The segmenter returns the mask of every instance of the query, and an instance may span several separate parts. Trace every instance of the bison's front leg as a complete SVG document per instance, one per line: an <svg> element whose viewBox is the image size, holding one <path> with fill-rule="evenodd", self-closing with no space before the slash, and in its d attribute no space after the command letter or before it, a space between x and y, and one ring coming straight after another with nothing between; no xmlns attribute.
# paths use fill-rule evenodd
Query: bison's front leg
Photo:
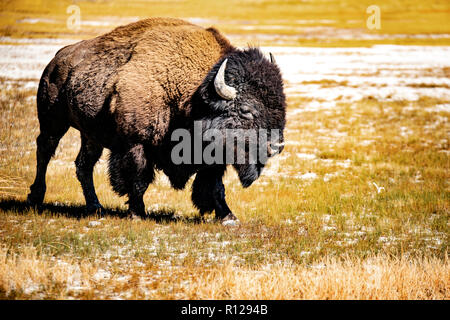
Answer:
<svg viewBox="0 0 450 320"><path fill-rule="evenodd" d="M109 161L109 166L110 180L114 190L121 195L128 195L129 212L131 216L145 217L146 216L143 196L148 186L154 180L154 172L153 165L146 157L143 146L139 144L132 146L126 153L120 153L112 152Z"/></svg>
<svg viewBox="0 0 450 320"><path fill-rule="evenodd" d="M222 221L237 220L237 219L231 211L226 202L225 197L225 189L222 180L226 167L224 166L218 166L201 170L197 174L192 187L192 200L194 204L199 210L202 215L205 213L215 211L216 218Z"/></svg>

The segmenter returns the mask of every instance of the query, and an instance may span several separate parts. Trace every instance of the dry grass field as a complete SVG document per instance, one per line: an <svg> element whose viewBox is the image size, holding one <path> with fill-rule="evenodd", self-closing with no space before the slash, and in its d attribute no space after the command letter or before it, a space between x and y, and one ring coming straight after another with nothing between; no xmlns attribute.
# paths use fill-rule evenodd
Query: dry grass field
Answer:
<svg viewBox="0 0 450 320"><path fill-rule="evenodd" d="M176 17L183 18L204 26L214 26L226 33L233 42L242 45L253 44L257 45L322 46L326 47L367 46L374 44L405 44L450 45L450 26L449 22L450 6L447 0L420 1L416 0L338 0L316 0L312 1L290 0L221 0L217 1L201 0L145 0L139 1L117 0L93 0L89 1L55 0L3 0L0 4L0 35L16 38L89 38L106 32L113 27L152 16ZM370 5L380 6L382 23L380 30L368 30L366 22L370 15L365 12ZM79 30L67 29L68 6L73 4L79 5L81 13L81 25Z"/></svg>
<svg viewBox="0 0 450 320"><path fill-rule="evenodd" d="M321 2L273 1L246 1L235 11L229 1L201 1L141 1L125 6L125 1L79 1L83 24L77 33L65 27L67 1L2 1L0 8L0 298L7 299L450 299L450 265L448 257L450 229L450 184L449 136L450 130L450 6L447 1L379 1L382 12L382 29L375 31L365 29L366 10L372 1ZM47 193L41 210L25 206L26 195L35 173L35 139L39 133L35 98L38 80L44 67L59 48L66 44L106 32L116 25L155 15L184 17L204 25L215 25L239 45L260 44L264 52L273 52L283 73L288 103L285 150L269 162L260 179L247 189L242 188L234 171L230 167L225 177L228 204L241 221L238 227L224 227L208 215L202 220L190 202L191 180L184 191L174 191L161 173L144 195L149 219L138 221L127 219L125 199L114 194L108 182L106 150L95 168L94 179L99 199L108 211L106 217L84 216L84 200L73 163L80 147L79 133L72 128L61 141L47 174Z"/></svg>

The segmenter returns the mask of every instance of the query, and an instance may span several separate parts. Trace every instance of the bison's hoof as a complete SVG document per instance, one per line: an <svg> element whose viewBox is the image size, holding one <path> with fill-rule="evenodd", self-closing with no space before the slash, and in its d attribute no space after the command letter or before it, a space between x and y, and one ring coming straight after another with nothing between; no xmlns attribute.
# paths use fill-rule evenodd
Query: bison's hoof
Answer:
<svg viewBox="0 0 450 320"><path fill-rule="evenodd" d="M42 204L43 202L44 196L40 194L30 193L27 197L27 204L33 206L38 206Z"/></svg>
<svg viewBox="0 0 450 320"><path fill-rule="evenodd" d="M238 226L240 225L240 221L231 213L230 212L222 221L222 225L227 226Z"/></svg>
<svg viewBox="0 0 450 320"><path fill-rule="evenodd" d="M88 205L85 210L87 215L96 215L96 214L101 216L105 215L105 209L99 204L96 204L92 205Z"/></svg>

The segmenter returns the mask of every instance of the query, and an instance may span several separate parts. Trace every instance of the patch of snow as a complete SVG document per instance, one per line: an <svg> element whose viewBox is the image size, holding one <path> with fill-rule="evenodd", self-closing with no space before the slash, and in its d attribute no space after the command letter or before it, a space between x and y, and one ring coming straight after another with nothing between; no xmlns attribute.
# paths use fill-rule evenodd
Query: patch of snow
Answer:
<svg viewBox="0 0 450 320"><path fill-rule="evenodd" d="M293 176L295 177L295 178L303 180L313 180L317 178L317 174L312 172L307 173Z"/></svg>
<svg viewBox="0 0 450 320"><path fill-rule="evenodd" d="M100 281L105 280L111 278L111 274L110 272L103 269L99 269L92 277L95 281Z"/></svg>
<svg viewBox="0 0 450 320"><path fill-rule="evenodd" d="M380 236L378 240L378 242L380 242L386 245L391 245L398 241L399 239L396 237L392 236L386 237L384 236Z"/></svg>
<svg viewBox="0 0 450 320"><path fill-rule="evenodd" d="M335 177L336 177L340 174L337 172L333 173L326 173L324 176L323 180L324 182L328 182L329 181Z"/></svg>
<svg viewBox="0 0 450 320"><path fill-rule="evenodd" d="M88 227L95 227L101 225L101 222L97 221L90 221L88 225L90 226Z"/></svg>
<svg viewBox="0 0 450 320"><path fill-rule="evenodd" d="M450 46L413 46L377 45L369 48L311 48L289 47L264 47L263 50L274 54L286 80L286 92L290 95L297 95L314 100L304 105L299 105L297 109L288 111L288 115L295 115L303 112L325 110L333 108L337 101L350 102L370 97L385 101L398 100L416 100L423 96L427 96L450 100L450 79L439 70L450 66L450 62L447 58L450 54ZM330 81L335 81L336 85L326 85ZM430 70L437 70L430 76ZM431 84L437 87L426 87ZM321 85L321 80L327 80ZM442 107L447 110L448 106ZM312 81L318 83L307 83Z"/></svg>
<svg viewBox="0 0 450 320"><path fill-rule="evenodd" d="M29 295L39 290L40 289L38 284L34 283L28 283L23 289L24 294Z"/></svg>
<svg viewBox="0 0 450 320"><path fill-rule="evenodd" d="M448 103L446 104L440 104L436 105L432 108L428 108L427 111L432 112L450 112L450 104Z"/></svg>
<svg viewBox="0 0 450 320"><path fill-rule="evenodd" d="M224 226L235 227L240 225L240 224L239 220L225 220L227 221L223 221L222 224Z"/></svg>
<svg viewBox="0 0 450 320"><path fill-rule="evenodd" d="M301 159L304 160L311 160L316 158L316 155L315 154L301 153L296 153L296 156Z"/></svg>

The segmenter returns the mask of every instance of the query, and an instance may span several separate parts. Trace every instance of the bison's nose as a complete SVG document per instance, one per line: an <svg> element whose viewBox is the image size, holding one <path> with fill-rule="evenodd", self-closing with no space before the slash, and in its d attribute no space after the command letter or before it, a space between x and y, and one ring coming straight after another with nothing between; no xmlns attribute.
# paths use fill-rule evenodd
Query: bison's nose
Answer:
<svg viewBox="0 0 450 320"><path fill-rule="evenodd" d="M275 143L269 143L268 148L268 153L269 157L271 157L277 154L281 153L284 148L284 142L279 142Z"/></svg>

